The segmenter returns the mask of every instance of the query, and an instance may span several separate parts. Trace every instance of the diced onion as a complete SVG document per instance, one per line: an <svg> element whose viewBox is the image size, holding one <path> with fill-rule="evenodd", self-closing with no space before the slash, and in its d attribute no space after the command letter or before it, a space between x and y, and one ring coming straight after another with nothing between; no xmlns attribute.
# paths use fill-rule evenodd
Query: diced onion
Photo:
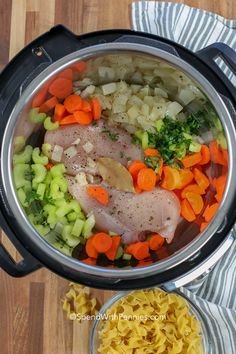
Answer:
<svg viewBox="0 0 236 354"><path fill-rule="evenodd" d="M76 182L81 186L84 186L88 184L88 183L85 172L79 172L75 177Z"/></svg>
<svg viewBox="0 0 236 354"><path fill-rule="evenodd" d="M105 96L113 93L116 92L117 88L116 82L115 84L114 82L112 83L106 84L101 86L103 94L104 96L105 94Z"/></svg>
<svg viewBox="0 0 236 354"><path fill-rule="evenodd" d="M94 147L92 143L88 142L86 142L83 146L83 148L86 153L90 153L93 149Z"/></svg>
<svg viewBox="0 0 236 354"><path fill-rule="evenodd" d="M195 99L195 94L188 88L183 88L185 89L181 89L178 95L179 100L180 100L182 104L183 102L183 105L187 105L192 101Z"/></svg>
<svg viewBox="0 0 236 354"><path fill-rule="evenodd" d="M69 158L74 158L72 157L76 156L77 152L76 148L73 146L70 147L65 150L64 149L64 154Z"/></svg>
<svg viewBox="0 0 236 354"><path fill-rule="evenodd" d="M80 143L81 139L79 138L77 138L73 143L72 141L72 145L78 145Z"/></svg>
<svg viewBox="0 0 236 354"><path fill-rule="evenodd" d="M57 145L55 145L52 153L52 160L57 161L55 162L60 162L62 157L63 152L63 148L61 146Z"/></svg>
<svg viewBox="0 0 236 354"><path fill-rule="evenodd" d="M175 102L171 102L167 107L166 114L167 115L171 117L175 117L178 113L182 111L183 108L178 102L174 101Z"/></svg>

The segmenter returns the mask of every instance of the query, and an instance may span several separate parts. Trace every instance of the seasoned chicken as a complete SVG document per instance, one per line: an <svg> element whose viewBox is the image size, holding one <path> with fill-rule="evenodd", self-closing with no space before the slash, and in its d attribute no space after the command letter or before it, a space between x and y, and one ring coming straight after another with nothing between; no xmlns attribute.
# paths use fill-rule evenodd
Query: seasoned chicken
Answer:
<svg viewBox="0 0 236 354"><path fill-rule="evenodd" d="M70 158L67 154L63 153L62 157L62 161L65 165L68 174L75 175L80 171L84 171L92 174L96 174L96 166L91 165L91 159L94 160L99 157L109 157L121 163L126 166L129 159L134 160L141 159L141 149L136 145L131 144L131 136L125 130L108 126L107 123L101 120L97 125L84 126L78 125L80 124L61 127L54 131L48 131L45 135L44 142L52 145L52 149L56 145L62 146L64 150L74 145L78 153L74 157ZM80 139L79 144L72 145L79 141L76 139Z"/></svg>
<svg viewBox="0 0 236 354"><path fill-rule="evenodd" d="M94 199L89 196L86 191L87 186L80 186L73 177L67 176L69 191L79 202L83 210L87 213L93 212L96 220L96 229L103 231L113 231L122 236L123 243L127 244L138 241L143 239L148 232L157 232L162 236L166 238L168 243L173 239L176 228L179 221L180 213L180 204L178 199L173 192L168 191L161 188L156 188L149 192L143 192L139 194L135 194L126 192L122 192L103 184L109 193L110 200L108 205L104 206L100 204Z"/></svg>

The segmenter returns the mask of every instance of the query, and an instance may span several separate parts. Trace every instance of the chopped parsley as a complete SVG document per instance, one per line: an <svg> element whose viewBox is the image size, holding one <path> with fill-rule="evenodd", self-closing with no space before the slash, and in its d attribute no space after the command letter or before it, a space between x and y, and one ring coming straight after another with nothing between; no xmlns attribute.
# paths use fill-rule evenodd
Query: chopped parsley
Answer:
<svg viewBox="0 0 236 354"><path fill-rule="evenodd" d="M35 192L37 191L32 191L34 190L30 191L26 194L25 202L29 204L30 204L35 200L39 200L40 196Z"/></svg>
<svg viewBox="0 0 236 354"><path fill-rule="evenodd" d="M102 133L106 133L107 137L111 140L115 142L116 140L117 142L119 138L119 134L115 133L110 132L112 131L107 130L103 130Z"/></svg>
<svg viewBox="0 0 236 354"><path fill-rule="evenodd" d="M156 156L146 156L144 159L144 164L145 162L146 166L151 168L157 173L161 165L161 158Z"/></svg>

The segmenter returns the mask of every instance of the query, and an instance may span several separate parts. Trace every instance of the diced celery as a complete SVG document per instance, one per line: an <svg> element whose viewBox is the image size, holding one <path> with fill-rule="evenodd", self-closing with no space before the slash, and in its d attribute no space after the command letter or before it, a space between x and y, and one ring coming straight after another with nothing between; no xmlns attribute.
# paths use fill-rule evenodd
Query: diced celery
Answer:
<svg viewBox="0 0 236 354"><path fill-rule="evenodd" d="M56 214L58 217L62 217L68 214L71 210L71 209L70 205L65 202L64 201L64 205L62 205L57 209Z"/></svg>
<svg viewBox="0 0 236 354"><path fill-rule="evenodd" d="M86 244L86 239L82 236L80 236L79 239L81 244L84 245Z"/></svg>
<svg viewBox="0 0 236 354"><path fill-rule="evenodd" d="M81 235L83 227L84 227L85 222L79 219L78 218L75 222L71 232L72 235L78 237Z"/></svg>
<svg viewBox="0 0 236 354"><path fill-rule="evenodd" d="M39 197L38 196L39 200L43 200L46 188L46 184L42 183L39 183L38 188L37 186L37 190L36 192Z"/></svg>
<svg viewBox="0 0 236 354"><path fill-rule="evenodd" d="M29 164L25 164L21 163L22 164L16 164L13 169L13 173L15 185L17 189L23 187L29 182L26 178L27 174L29 174L31 173L30 166Z"/></svg>
<svg viewBox="0 0 236 354"><path fill-rule="evenodd" d="M82 234L85 238L87 238L92 234L92 230L94 227L96 222L95 219L94 215L93 214L89 216L85 222L83 227Z"/></svg>
<svg viewBox="0 0 236 354"><path fill-rule="evenodd" d="M29 204L26 200L26 194L23 188L19 188L17 191L17 194L19 199L22 206L27 208L29 205Z"/></svg>
<svg viewBox="0 0 236 354"><path fill-rule="evenodd" d="M43 143L41 149L42 149L42 153L49 158L51 157L52 146L50 144L46 143Z"/></svg>
<svg viewBox="0 0 236 354"><path fill-rule="evenodd" d="M137 130L134 134L140 141L141 143L142 139L143 133L141 130Z"/></svg>
<svg viewBox="0 0 236 354"><path fill-rule="evenodd" d="M178 148L176 152L177 152L176 157L179 159L181 159L185 157L186 153L186 148L185 144L181 144Z"/></svg>
<svg viewBox="0 0 236 354"><path fill-rule="evenodd" d="M58 177L60 176L58 176L54 178L53 179L51 183L51 185L53 184L57 184L62 192L64 193L67 192L68 188L67 180L62 176Z"/></svg>
<svg viewBox="0 0 236 354"><path fill-rule="evenodd" d="M50 185L51 181L52 181L52 177L50 171L47 171L46 178L45 176L44 182L46 185Z"/></svg>
<svg viewBox="0 0 236 354"><path fill-rule="evenodd" d="M71 222L75 221L77 218L77 213L73 211L71 212L67 215L67 218L70 223Z"/></svg>
<svg viewBox="0 0 236 354"><path fill-rule="evenodd" d="M124 260L129 260L133 257L129 254L124 253L122 257Z"/></svg>
<svg viewBox="0 0 236 354"><path fill-rule="evenodd" d="M53 181L52 181L50 185L50 192L49 196L53 199L62 199L64 197L64 193L60 191L59 185Z"/></svg>
<svg viewBox="0 0 236 354"><path fill-rule="evenodd" d="M43 123L46 117L46 114L44 113L39 113L39 109L37 106L36 108L32 108L29 113L29 120L33 123Z"/></svg>
<svg viewBox="0 0 236 354"><path fill-rule="evenodd" d="M66 168L65 168L64 164L60 163L61 164L54 165L50 170L50 172L53 178L56 177L60 177L66 172Z"/></svg>
<svg viewBox="0 0 236 354"><path fill-rule="evenodd" d="M39 183L43 182L44 178L46 177L47 171L45 167L43 165L39 164L33 164L32 163L31 168L34 173L34 177L32 181L32 188L35 189L37 188Z"/></svg>
<svg viewBox="0 0 236 354"><path fill-rule="evenodd" d="M142 147L144 150L148 148L149 139L148 134L146 131L144 133L143 131L142 139L141 144L142 142Z"/></svg>
<svg viewBox="0 0 236 354"><path fill-rule="evenodd" d="M189 134L185 132L183 134L184 138L192 141L192 136Z"/></svg>
<svg viewBox="0 0 236 354"><path fill-rule="evenodd" d="M189 149L189 151L194 152L200 152L201 148L201 144L194 141L193 140L190 144Z"/></svg>
<svg viewBox="0 0 236 354"><path fill-rule="evenodd" d="M50 232L50 230L49 226L38 225L34 225L34 227L39 234L44 237L46 234Z"/></svg>
<svg viewBox="0 0 236 354"><path fill-rule="evenodd" d="M217 116L213 115L215 116L212 115L212 120L214 124L214 125L218 132L223 132L223 128L222 124L220 120Z"/></svg>
<svg viewBox="0 0 236 354"><path fill-rule="evenodd" d="M156 128L159 133L162 127L163 127L164 123L162 119L160 119L156 121Z"/></svg>
<svg viewBox="0 0 236 354"><path fill-rule="evenodd" d="M74 248L75 247L80 243L80 239L78 237L70 236L72 235L68 236L68 238L66 242L69 246Z"/></svg>
<svg viewBox="0 0 236 354"><path fill-rule="evenodd" d="M71 256L72 254L72 249L68 246L67 245L62 243L58 241L56 241L51 244L57 249L63 253L68 256Z"/></svg>
<svg viewBox="0 0 236 354"><path fill-rule="evenodd" d="M24 137L25 136L16 136L14 139L14 153L18 153L19 152L24 148L26 140Z"/></svg>
<svg viewBox="0 0 236 354"><path fill-rule="evenodd" d="M30 163L33 149L32 146L28 145L27 145L24 150L20 153L16 154L13 155L13 165L20 164Z"/></svg>
<svg viewBox="0 0 236 354"><path fill-rule="evenodd" d="M32 155L32 159L35 164L40 164L44 165L48 164L48 157L43 155L40 155L40 149L37 147L33 149Z"/></svg>
<svg viewBox="0 0 236 354"><path fill-rule="evenodd" d="M59 123L57 122L53 122L51 121L51 117L47 117L44 121L44 127L46 130L51 131L55 130L59 127Z"/></svg>
<svg viewBox="0 0 236 354"><path fill-rule="evenodd" d="M64 240L67 241L67 239L71 234L71 233L73 226L69 224L65 224L67 225L63 225L65 226L63 227L61 235Z"/></svg>
<svg viewBox="0 0 236 354"><path fill-rule="evenodd" d="M220 133L217 138L217 142L220 144L223 149L227 149L227 141L225 137L224 133Z"/></svg>
<svg viewBox="0 0 236 354"><path fill-rule="evenodd" d="M110 231L107 233L111 236L116 236L118 234L112 231Z"/></svg>
<svg viewBox="0 0 236 354"><path fill-rule="evenodd" d="M122 247L120 245L117 250L117 252L115 258L116 260L120 258L122 257L120 256L122 256L124 252Z"/></svg>
<svg viewBox="0 0 236 354"><path fill-rule="evenodd" d="M54 205L48 204L44 206L43 209L46 214L47 218L47 222L50 226L51 229L53 229L58 221L58 219L56 215L56 207Z"/></svg>
<svg viewBox="0 0 236 354"><path fill-rule="evenodd" d="M81 208L78 202L79 201L72 199L74 200L69 201L71 202L69 203L72 210L79 214L81 212Z"/></svg>

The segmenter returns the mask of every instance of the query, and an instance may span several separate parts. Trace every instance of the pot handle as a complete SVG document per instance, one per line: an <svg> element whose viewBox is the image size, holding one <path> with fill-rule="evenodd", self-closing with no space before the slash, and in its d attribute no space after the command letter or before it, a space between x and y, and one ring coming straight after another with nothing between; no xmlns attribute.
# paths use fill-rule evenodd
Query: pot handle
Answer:
<svg viewBox="0 0 236 354"><path fill-rule="evenodd" d="M232 72L235 76L236 74L236 51L235 51L227 45L224 43L214 43L200 50L195 54L216 72L216 73L222 80L228 88L233 96L235 100L236 99L235 88L228 78L225 75L221 69L216 62L217 57L218 58L222 59Z"/></svg>
<svg viewBox="0 0 236 354"><path fill-rule="evenodd" d="M9 239L23 258L20 262L16 263L12 258L1 242L0 243L0 268L1 268L10 275L14 277L21 277L25 276L42 267L39 261L30 254L22 245L17 239L14 235L8 224L6 223L5 219L0 211L1 226L3 230L7 235Z"/></svg>

